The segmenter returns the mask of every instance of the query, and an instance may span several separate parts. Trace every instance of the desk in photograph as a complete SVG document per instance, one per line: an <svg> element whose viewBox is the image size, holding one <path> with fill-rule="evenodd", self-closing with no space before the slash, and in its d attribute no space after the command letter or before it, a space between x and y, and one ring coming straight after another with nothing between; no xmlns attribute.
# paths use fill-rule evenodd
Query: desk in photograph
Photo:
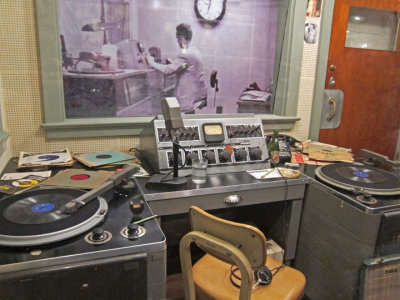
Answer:
<svg viewBox="0 0 400 300"><path fill-rule="evenodd" d="M166 217L174 215L183 214L188 217L189 206L194 205L208 211L213 210L229 209L234 207L238 210L257 205L257 213L261 218L262 221L268 222L268 213L270 213L268 205L279 204L283 207L280 211L284 216L276 216L281 222L274 222L270 225L269 232L274 233L282 240L283 245L281 245L285 250L285 261L290 262L295 256L299 225L305 188L309 178L302 175L295 179L273 179L257 180L246 172L236 172L232 173L218 174L207 175L207 181L203 184L196 184L191 181L191 177L186 178L188 181L186 187L176 190L150 190L145 186L147 178L136 178L136 182L143 196L155 214L162 217ZM237 195L241 197L241 201L235 204L227 203L224 199L231 195ZM267 238L271 237L268 232Z"/></svg>
<svg viewBox="0 0 400 300"><path fill-rule="evenodd" d="M63 76L66 113L67 118L82 117L116 116L122 114L128 108L135 116L136 107L140 108L145 101L149 102L153 98L158 98L165 93L164 75L152 69L127 70L109 71L92 71L80 72L64 71Z"/></svg>

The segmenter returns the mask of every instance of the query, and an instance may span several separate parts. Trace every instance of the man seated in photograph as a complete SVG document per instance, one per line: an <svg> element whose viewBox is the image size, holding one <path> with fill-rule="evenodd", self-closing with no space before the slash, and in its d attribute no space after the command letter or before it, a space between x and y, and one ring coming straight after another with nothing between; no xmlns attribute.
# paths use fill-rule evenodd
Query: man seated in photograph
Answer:
<svg viewBox="0 0 400 300"><path fill-rule="evenodd" d="M196 108L201 109L207 105L207 92L204 75L202 55L197 48L190 44L193 34L190 25L182 23L176 27L176 35L177 41L181 49L181 53L169 64L162 64L155 62L155 58L148 54L145 56L150 66L166 75L175 74L177 79L174 91L174 95L178 100L180 104L182 112L188 114L194 113Z"/></svg>

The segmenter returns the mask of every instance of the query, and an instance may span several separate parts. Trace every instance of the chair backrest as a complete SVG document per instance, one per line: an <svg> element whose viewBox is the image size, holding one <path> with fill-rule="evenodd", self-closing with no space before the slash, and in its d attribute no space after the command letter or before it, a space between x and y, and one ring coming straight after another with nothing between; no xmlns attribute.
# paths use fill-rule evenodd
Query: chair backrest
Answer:
<svg viewBox="0 0 400 300"><path fill-rule="evenodd" d="M216 217L195 206L191 206L189 210L192 230L202 232L231 244L241 251L248 260L253 270L257 270L265 265L266 259L266 239L263 233L255 227L250 225L233 222ZM229 263L232 263L232 261L223 256L206 251L217 258ZM201 244L197 246L201 248Z"/></svg>

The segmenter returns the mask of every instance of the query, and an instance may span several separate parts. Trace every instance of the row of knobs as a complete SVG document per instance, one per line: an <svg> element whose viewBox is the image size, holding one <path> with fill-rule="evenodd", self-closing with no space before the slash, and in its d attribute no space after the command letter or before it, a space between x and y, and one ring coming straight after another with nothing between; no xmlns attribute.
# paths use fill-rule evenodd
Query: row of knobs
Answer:
<svg viewBox="0 0 400 300"><path fill-rule="evenodd" d="M238 148L240 149L234 150L234 155L235 161L246 161L247 159L248 152L243 148ZM262 156L262 150L258 147L257 147L250 150L250 159L253 160L261 160ZM219 153L219 161L223 163L231 161L231 152L227 150L224 150ZM215 152L209 149L206 153L206 159L207 159L209 163L215 163Z"/></svg>
<svg viewBox="0 0 400 300"><path fill-rule="evenodd" d="M215 150L211 149L209 150L204 150L201 154L202 157L207 160L210 165L216 163L216 155ZM234 149L234 157L236 162L246 161L248 153L244 148ZM258 146L253 148L249 148L249 152L250 160L254 161L255 160L262 160L262 151ZM218 154L219 160L222 163L231 162L231 152L227 150L218 150ZM185 165L191 165L193 160L198 158L198 151L191 151L193 152L186 151L186 158ZM169 152L168 157L168 161L170 168L173 164L173 154ZM181 165L181 155L179 152L178 157L179 164Z"/></svg>
<svg viewBox="0 0 400 300"><path fill-rule="evenodd" d="M176 130L176 134L177 136L179 141L195 140L199 140L199 134L197 128L187 127L189 128L184 128ZM162 142L166 142L171 141L171 139L169 135L169 132L165 129L159 129L158 135L159 137L159 141Z"/></svg>
<svg viewBox="0 0 400 300"><path fill-rule="evenodd" d="M236 126L227 126L227 133L229 138L251 137L258 137L262 136L261 129L260 125L255 126L251 125L238 125Z"/></svg>

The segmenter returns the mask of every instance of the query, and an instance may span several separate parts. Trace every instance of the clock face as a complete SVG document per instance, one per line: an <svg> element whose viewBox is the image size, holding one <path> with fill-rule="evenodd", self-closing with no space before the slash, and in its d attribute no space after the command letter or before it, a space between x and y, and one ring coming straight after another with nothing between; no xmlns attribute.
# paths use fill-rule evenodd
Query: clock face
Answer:
<svg viewBox="0 0 400 300"><path fill-rule="evenodd" d="M226 0L195 0L195 11L198 17L203 19L207 21L220 21L225 13L226 5Z"/></svg>

